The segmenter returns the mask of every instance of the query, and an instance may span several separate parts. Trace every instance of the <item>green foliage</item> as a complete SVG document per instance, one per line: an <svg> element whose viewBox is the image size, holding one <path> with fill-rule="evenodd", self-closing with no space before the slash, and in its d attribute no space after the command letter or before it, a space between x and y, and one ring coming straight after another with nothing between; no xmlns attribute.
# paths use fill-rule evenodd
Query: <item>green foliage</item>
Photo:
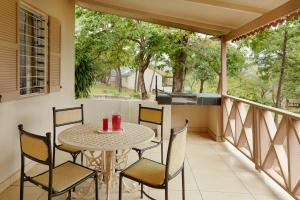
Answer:
<svg viewBox="0 0 300 200"><path fill-rule="evenodd" d="M219 83L219 80L221 71L220 52L220 41L213 41L209 39L198 34L199 35L195 34L191 36L189 48L190 48L189 53L188 63L190 72L189 73L193 75L188 78L204 82L210 81L210 83L214 82L217 86L219 84L212 80L217 79ZM240 74L242 70L246 67L245 62L245 55L243 51L242 51L232 44L229 43L227 50L227 61L228 77L235 77ZM210 87L209 91L213 92L217 92L218 87L214 87L216 90L211 91L212 88ZM205 88L204 91L208 91Z"/></svg>
<svg viewBox="0 0 300 200"><path fill-rule="evenodd" d="M90 89L93 85L95 81L95 74L96 70L95 69L91 63L91 60L84 54L80 54L77 49L76 51L76 55L75 72L75 92L76 98L85 98L89 96L90 90Z"/></svg>
<svg viewBox="0 0 300 200"><path fill-rule="evenodd" d="M75 88L77 97L87 97L95 80L103 80L112 69L118 69L122 66L131 67L133 71L137 69L142 73L149 67L163 71L184 82L186 91L198 92L202 84L203 92L215 92L219 89L221 65L220 60L220 42L211 40L207 36L173 28L161 26L131 19L124 18L76 7L76 81ZM294 20L272 28L245 39L235 44L228 43L227 50L227 70L229 86L229 94L253 100L268 105L275 105L275 101L280 78L283 53L282 47L284 32L288 32L286 63L282 84L281 102L283 107L286 99L300 99L300 20ZM107 90L112 93L122 95L137 96L145 95L145 91L135 92L124 90L120 91L107 86L106 90L96 90L103 92Z"/></svg>
<svg viewBox="0 0 300 200"><path fill-rule="evenodd" d="M178 29L161 26L140 21L115 16L88 10L78 7L76 9L77 28L76 31L76 48L89 59L90 64L97 70L93 72L98 80L105 78L110 70L122 66L130 66L133 70L139 69L141 73L147 69L150 65L155 69L172 72L175 70L184 82L186 71L193 74L192 79L208 81L219 77L220 71L220 46L218 42L211 41L198 34ZM234 75L240 71L243 66L243 55L239 52L235 46L229 46L228 62L228 66L229 75Z"/></svg>
<svg viewBox="0 0 300 200"><path fill-rule="evenodd" d="M286 59L285 70L283 76L282 86L280 98L280 101L284 103L286 99L300 99L300 29L299 31L300 21L297 19L285 23L274 28L270 28L251 37L245 39L239 43L240 46L250 48L251 50L250 61L257 65L257 69L256 78L261 82L266 94L258 99L258 101L266 102L270 105L275 105L275 98L277 95L280 82L280 77L283 55L283 44L285 31L287 34L287 45L285 59ZM281 103L279 103L281 107L285 106Z"/></svg>

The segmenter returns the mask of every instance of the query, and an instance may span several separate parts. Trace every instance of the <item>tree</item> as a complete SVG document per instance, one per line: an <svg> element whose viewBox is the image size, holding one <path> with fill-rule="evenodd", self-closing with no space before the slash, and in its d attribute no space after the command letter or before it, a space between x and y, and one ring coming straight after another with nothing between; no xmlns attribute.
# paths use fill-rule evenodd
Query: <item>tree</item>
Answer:
<svg viewBox="0 0 300 200"><path fill-rule="evenodd" d="M145 86L144 75L145 71L150 66L151 60L161 54L162 54L164 37L164 32L162 27L158 25L148 23L136 20L131 20L126 24L123 34L124 32L123 38L129 40L134 43L136 53L135 54L135 61L137 68L136 72L138 72L138 82L137 87L141 92L143 99L148 97L147 90Z"/></svg>
<svg viewBox="0 0 300 200"><path fill-rule="evenodd" d="M152 66L153 69L160 68L164 68L171 71L173 75L173 92L183 92L187 73L192 73L194 79L199 80L200 87L199 91L204 93L205 83L218 78L220 83L220 46L219 42L209 40L207 37L203 38L203 35L182 30L151 24L137 20L129 19L92 11L77 7L76 10L77 27L76 32L76 46L81 58L85 58L93 68L86 68L90 70L97 68L93 72L94 76L104 82L108 82L107 76L113 68L118 74L118 79L116 87L120 92L122 88L121 66L129 66L137 72L136 75L137 88L141 93L143 98L147 98L148 94L145 85L144 74L148 67L153 63L164 66ZM232 76L240 72L244 64L244 56L237 47L233 45L228 45L228 75ZM196 81L191 84L194 85Z"/></svg>
<svg viewBox="0 0 300 200"><path fill-rule="evenodd" d="M94 55L98 61L111 66L110 68L118 72L118 88L120 92L122 88L121 66L130 66L137 71L138 87L141 92L143 98L147 98L147 92L144 79L144 73L149 66L152 59L161 53L164 34L162 26L151 24L137 20L129 19L87 10L79 7L76 9L80 30L80 35L82 38L87 37L95 42L88 46L87 54L90 56ZM103 75L108 74L107 73L100 73Z"/></svg>
<svg viewBox="0 0 300 200"><path fill-rule="evenodd" d="M166 30L166 35L165 40L164 51L168 56L169 59L168 62L172 69L173 79L172 88L172 92L182 92L184 88L184 82L188 66L186 64L189 52L189 38L191 34L190 32L182 30L171 28L167 29Z"/></svg>
<svg viewBox="0 0 300 200"><path fill-rule="evenodd" d="M119 92L121 92L122 88L121 65L122 66L130 65L132 61L133 47L131 43L123 38L125 28L124 25L129 19L117 17L118 16L109 15L98 12L87 10L80 7L76 7L76 11L77 27L79 27L76 33L76 48L81 49L79 54L85 55L86 58L89 58L89 65L92 65L98 69L94 72L97 77L101 79L106 79L107 73L108 75L113 68L118 74L118 79L116 87L118 88Z"/></svg>
<svg viewBox="0 0 300 200"><path fill-rule="evenodd" d="M300 61L299 53L300 35L299 27L300 23L299 20L292 20L276 27L268 29L253 36L243 41L242 44L251 48L254 62L259 65L258 74L259 78L268 82L273 83L271 91L272 93L273 106L280 108L284 107L282 103L285 98L299 98L300 94L294 91L299 91L300 75L299 65Z"/></svg>
<svg viewBox="0 0 300 200"><path fill-rule="evenodd" d="M204 37L198 34L196 34L190 37L190 54L187 62L190 67L191 72L189 72L193 74L194 79L199 80L200 84L199 91L200 93L204 92L204 85L206 81L211 80L218 79L218 84L217 91L221 90L220 89L221 72L220 51L220 41L214 41L210 40L206 37ZM227 60L228 76L230 77L237 76L241 72L245 65L245 61L244 54L238 47L233 45L229 43L228 46Z"/></svg>

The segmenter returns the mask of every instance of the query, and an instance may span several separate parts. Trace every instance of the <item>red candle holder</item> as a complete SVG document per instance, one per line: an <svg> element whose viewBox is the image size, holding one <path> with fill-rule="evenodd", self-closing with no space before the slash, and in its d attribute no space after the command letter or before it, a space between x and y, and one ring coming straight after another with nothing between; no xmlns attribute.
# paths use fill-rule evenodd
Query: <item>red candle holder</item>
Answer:
<svg viewBox="0 0 300 200"><path fill-rule="evenodd" d="M102 125L102 130L104 131L108 131L108 118L103 118L102 122L103 120Z"/></svg>
<svg viewBox="0 0 300 200"><path fill-rule="evenodd" d="M112 130L115 131L116 131L121 129L120 125L121 127L121 116L119 115L112 115Z"/></svg>

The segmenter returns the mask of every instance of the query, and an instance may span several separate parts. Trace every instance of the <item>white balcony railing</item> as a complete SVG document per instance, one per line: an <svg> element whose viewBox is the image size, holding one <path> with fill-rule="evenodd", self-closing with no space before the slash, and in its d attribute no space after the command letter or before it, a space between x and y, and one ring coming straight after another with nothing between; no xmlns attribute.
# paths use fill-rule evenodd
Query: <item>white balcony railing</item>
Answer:
<svg viewBox="0 0 300 200"><path fill-rule="evenodd" d="M255 164L257 170L261 170L263 171L296 199L300 200L300 116L296 114L239 98L226 95L222 95L223 122L224 138L228 141L247 157Z"/></svg>

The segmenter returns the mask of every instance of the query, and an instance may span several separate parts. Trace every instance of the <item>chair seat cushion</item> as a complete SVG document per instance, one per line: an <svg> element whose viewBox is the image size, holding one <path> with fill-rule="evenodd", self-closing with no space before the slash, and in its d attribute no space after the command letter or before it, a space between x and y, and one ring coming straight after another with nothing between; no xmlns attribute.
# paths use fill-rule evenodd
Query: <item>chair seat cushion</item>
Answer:
<svg viewBox="0 0 300 200"><path fill-rule="evenodd" d="M165 165L159 163L148 159L143 158L138 161L132 165L130 166L121 173L125 175L125 176L133 178L138 180L142 182L143 183L148 184L154 186L159 186L164 184L165 176L165 172L166 168Z"/></svg>
<svg viewBox="0 0 300 200"><path fill-rule="evenodd" d="M133 149L137 151L141 151L153 148L157 146L158 146L158 145L160 142L160 140L155 138L155 139L152 140L152 141L138 145L133 148Z"/></svg>
<svg viewBox="0 0 300 200"><path fill-rule="evenodd" d="M76 148L72 147L62 144L60 145L58 145L57 148L63 151L71 153L79 153L82 151Z"/></svg>
<svg viewBox="0 0 300 200"><path fill-rule="evenodd" d="M52 184L54 192L59 192L63 191L76 183L94 173L94 171L90 169L81 166L73 163L69 161L59 166L58 166L53 169L53 184ZM48 181L49 176L49 172L47 171L43 173L32 178L32 180L36 182L45 187L48 187L49 179Z"/></svg>

